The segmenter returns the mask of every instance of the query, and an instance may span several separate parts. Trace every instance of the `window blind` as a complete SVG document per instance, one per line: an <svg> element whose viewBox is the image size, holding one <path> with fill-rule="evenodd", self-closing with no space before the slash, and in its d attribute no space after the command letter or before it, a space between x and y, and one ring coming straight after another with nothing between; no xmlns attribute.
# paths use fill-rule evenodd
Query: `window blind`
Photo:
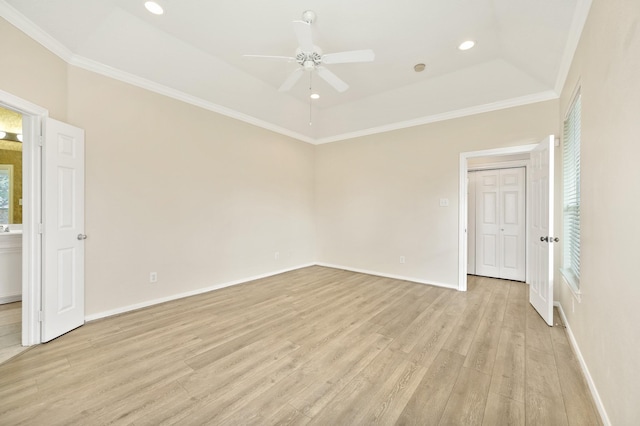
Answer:
<svg viewBox="0 0 640 426"><path fill-rule="evenodd" d="M578 93L564 122L563 141L563 248L563 272L568 282L578 290L580 278L580 151L581 129L581 95Z"/></svg>

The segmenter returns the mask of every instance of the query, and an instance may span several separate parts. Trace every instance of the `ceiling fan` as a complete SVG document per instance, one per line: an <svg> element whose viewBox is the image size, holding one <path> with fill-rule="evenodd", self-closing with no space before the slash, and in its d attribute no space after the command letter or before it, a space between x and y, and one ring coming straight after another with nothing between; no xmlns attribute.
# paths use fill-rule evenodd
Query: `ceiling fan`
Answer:
<svg viewBox="0 0 640 426"><path fill-rule="evenodd" d="M294 31L298 40L299 47L296 50L295 57L256 55L243 55L247 57L260 58L293 62L297 62L301 67L291 73L278 90L283 92L291 89L300 79L305 71L316 71L318 76L324 80L338 92L343 92L348 89L349 85L323 65L349 63L370 62L375 59L375 55L373 51L369 49L326 54L322 54L321 49L314 45L312 36L311 25L314 21L317 15L312 11L308 10L302 14L302 21L293 21Z"/></svg>

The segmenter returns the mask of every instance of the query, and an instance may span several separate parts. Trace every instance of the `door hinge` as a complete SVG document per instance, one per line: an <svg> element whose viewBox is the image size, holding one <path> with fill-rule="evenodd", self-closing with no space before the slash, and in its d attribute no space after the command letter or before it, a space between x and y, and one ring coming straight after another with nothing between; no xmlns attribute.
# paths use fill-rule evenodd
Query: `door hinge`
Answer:
<svg viewBox="0 0 640 426"><path fill-rule="evenodd" d="M44 224L40 223L38 225L38 234L43 234L43 225Z"/></svg>
<svg viewBox="0 0 640 426"><path fill-rule="evenodd" d="M43 311L38 311L38 322L43 322Z"/></svg>

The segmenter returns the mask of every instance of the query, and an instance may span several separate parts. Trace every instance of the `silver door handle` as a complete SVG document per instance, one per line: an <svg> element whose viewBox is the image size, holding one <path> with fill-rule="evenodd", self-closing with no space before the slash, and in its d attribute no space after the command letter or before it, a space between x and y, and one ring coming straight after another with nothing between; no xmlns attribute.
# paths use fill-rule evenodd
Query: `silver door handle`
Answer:
<svg viewBox="0 0 640 426"><path fill-rule="evenodd" d="M83 234L78 234L77 239L79 240L83 240L87 239L87 235Z"/></svg>
<svg viewBox="0 0 640 426"><path fill-rule="evenodd" d="M542 242L547 241L548 243L548 237L542 237L541 235L540 240L540 241L544 241Z"/></svg>

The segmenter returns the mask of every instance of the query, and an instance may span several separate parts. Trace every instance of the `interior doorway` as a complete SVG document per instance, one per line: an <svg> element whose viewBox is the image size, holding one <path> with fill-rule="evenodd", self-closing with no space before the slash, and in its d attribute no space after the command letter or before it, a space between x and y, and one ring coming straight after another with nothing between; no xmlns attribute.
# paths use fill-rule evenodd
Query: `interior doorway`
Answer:
<svg viewBox="0 0 640 426"><path fill-rule="evenodd" d="M528 156L519 155L514 158L505 155L505 161L487 166L482 161L474 162L473 166L469 164L467 197L468 213L468 225L467 229L468 239L468 274L525 282L526 276L526 167ZM514 162L526 162L521 166L513 167Z"/></svg>
<svg viewBox="0 0 640 426"><path fill-rule="evenodd" d="M15 356L23 350L22 341L22 310L21 306L22 292L22 218L23 214L22 197L23 156L22 143L23 138L22 123L22 114L11 109L0 107L0 362Z"/></svg>
<svg viewBox="0 0 640 426"><path fill-rule="evenodd" d="M469 224L468 220L469 214L468 174L469 170L487 170L491 169L525 167L525 176L529 176L528 171L530 154L537 145L531 144L518 146L461 153L459 170L460 174L459 181L460 185L459 190L459 274L458 290L467 291L467 276L469 268ZM529 231L528 216L525 212L525 241L529 241ZM524 281L529 282L529 268L527 268L527 257L525 253L525 276ZM525 207L528 203L528 195L525 195ZM529 185L525 181L525 188ZM525 194L529 193L525 189Z"/></svg>
<svg viewBox="0 0 640 426"><path fill-rule="evenodd" d="M39 315L41 307L41 273L42 252L40 232L42 205L42 164L40 147L42 124L48 114L47 110L4 91L0 91L0 107L13 111L22 115L22 262L21 342L22 346L29 346L40 343L40 334Z"/></svg>

